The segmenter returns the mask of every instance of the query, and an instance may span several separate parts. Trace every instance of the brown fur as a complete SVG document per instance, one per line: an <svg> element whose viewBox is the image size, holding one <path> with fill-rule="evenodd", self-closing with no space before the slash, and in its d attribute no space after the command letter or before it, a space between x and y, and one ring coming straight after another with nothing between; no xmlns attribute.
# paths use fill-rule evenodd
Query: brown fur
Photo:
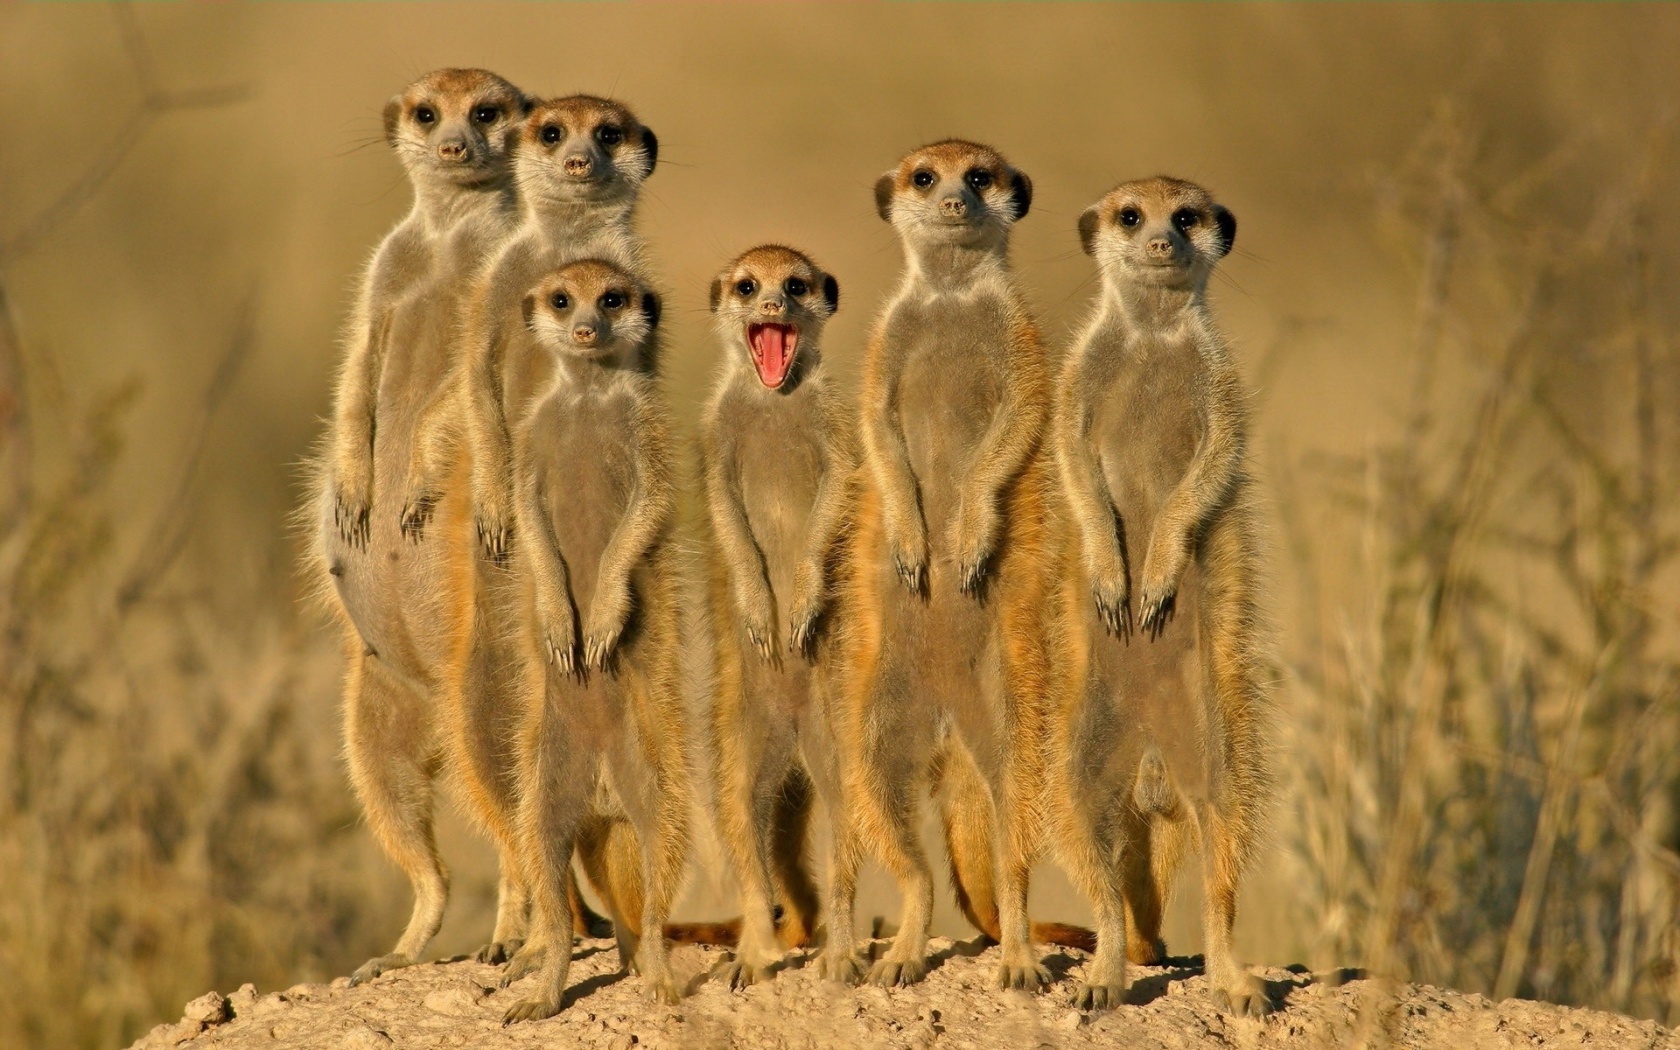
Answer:
<svg viewBox="0 0 1680 1050"><path fill-rule="evenodd" d="M828 612L834 551L849 514L848 493L856 458L851 432L821 368L821 330L838 303L838 284L798 250L768 245L749 250L727 265L712 284L711 300L722 353L715 391L704 412L700 432L709 526L706 548L716 682L711 728L719 828L741 886L743 919L741 947L719 973L730 986L747 986L767 976L788 948L803 947L815 934L819 913L818 894L804 857L812 801L820 798L833 823L830 886L849 899L857 865L841 794L830 693L836 655ZM787 325L796 333L793 356L779 385L770 388L754 367L751 325ZM860 973L848 922L831 922L822 968L836 979L855 980ZM775 897L784 907L779 937L771 915Z"/></svg>
<svg viewBox="0 0 1680 1050"><path fill-rule="evenodd" d="M505 983L540 967L537 994L507 1011L508 1022L553 1016L562 1006L574 929L564 890L574 851L609 912L625 970L639 973L654 998L675 1003L680 993L670 966L663 933L688 854L689 759L678 660L678 587L670 538L675 505L665 413L649 363L656 360L658 299L640 278L609 262L587 260L566 265L529 288L520 305L530 339L522 351L551 354L554 379L519 422L513 443L522 572L526 582L525 667L528 703L520 739L519 831L534 907L533 937L508 965Z"/></svg>
<svg viewBox="0 0 1680 1050"><path fill-rule="evenodd" d="M973 918L984 922L994 900L1003 952L999 986L1038 988L1049 976L1032 953L1026 907L1028 874L1040 847L1044 739L1050 672L1043 626L1057 541L1048 463L1040 448L1051 399L1048 370L1038 332L1008 270L1008 229L1031 205L1031 183L988 146L950 141L914 151L878 182L877 206L901 233L908 263L903 284L876 326L866 354L862 397L865 462L856 531L848 547L844 630L847 788L862 836L898 878L906 906L897 939L869 975L878 984L910 983L923 976L933 885L914 821L919 791L932 777L949 778L971 763L976 790L951 791L945 814L953 868Z"/></svg>
<svg viewBox="0 0 1680 1050"><path fill-rule="evenodd" d="M1265 743L1269 716L1258 577L1258 528L1245 464L1246 404L1241 382L1204 300L1207 279L1234 239L1236 220L1197 185L1153 178L1121 185L1081 219L1081 239L1099 262L1105 287L1094 318L1066 362L1055 419L1057 454L1077 543L1063 577L1062 610L1067 696L1054 724L1052 798L1057 805L1063 857L1076 883L1092 898L1098 917L1098 952L1076 997L1085 1006L1115 1005L1126 994L1125 963L1158 955L1160 918L1182 848L1192 837L1201 843L1204 864L1206 968L1218 999L1237 1014L1261 1015L1270 1009L1263 982L1237 965L1230 949L1238 878L1257 847L1270 780Z"/></svg>

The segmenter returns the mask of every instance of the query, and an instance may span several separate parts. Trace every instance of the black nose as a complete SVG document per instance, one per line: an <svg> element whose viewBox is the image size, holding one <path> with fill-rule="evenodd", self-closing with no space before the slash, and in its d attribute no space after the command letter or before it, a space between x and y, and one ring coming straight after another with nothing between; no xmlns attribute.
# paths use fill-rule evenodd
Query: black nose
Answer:
<svg viewBox="0 0 1680 1050"><path fill-rule="evenodd" d="M563 171L570 176L581 177L588 176L592 170L592 161L587 155L572 155L565 158L562 164Z"/></svg>
<svg viewBox="0 0 1680 1050"><path fill-rule="evenodd" d="M1166 257L1173 254L1173 247L1169 239L1159 237L1150 240L1145 247L1151 257Z"/></svg>
<svg viewBox="0 0 1680 1050"><path fill-rule="evenodd" d="M940 205L942 212L947 215L960 218L966 215L967 207L966 203L961 196L953 195L942 198Z"/></svg>

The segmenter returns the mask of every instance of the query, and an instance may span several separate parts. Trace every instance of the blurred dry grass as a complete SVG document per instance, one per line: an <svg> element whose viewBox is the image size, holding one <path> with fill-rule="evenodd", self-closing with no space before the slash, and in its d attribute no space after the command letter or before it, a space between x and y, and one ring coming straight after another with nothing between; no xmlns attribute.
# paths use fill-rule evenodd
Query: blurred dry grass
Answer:
<svg viewBox="0 0 1680 1050"><path fill-rule="evenodd" d="M810 249L846 286L829 358L844 373L898 259L867 188L906 146L952 132L993 140L1036 178L1037 204L1017 235L1016 259L1058 342L1092 291L1071 230L1079 209L1120 178L1162 169L1206 181L1242 218L1242 234L1214 295L1261 394L1260 467L1274 494L1288 730L1279 850L1250 880L1238 937L1250 959L1362 964L1416 979L1628 1010L1673 1022L1679 997L1680 603L1677 599L1680 362L1672 331L1680 265L1674 114L1679 15L1665 8L1288 6L490 7L262 7L0 8L0 795L0 1046L106 1046L129 1039L205 988L328 977L384 947L407 913L406 889L359 826L337 753L337 655L331 634L298 607L285 522L298 462L327 404L336 329L358 261L408 203L397 168L377 141L379 104L432 65L483 63L535 91L608 90L632 100L664 144L643 219L675 304L671 388L682 422L691 423L711 362L701 290L720 261L751 241L782 238ZM437 951L466 949L488 921L489 852L455 828L456 900ZM1035 908L1077 920L1085 909L1053 872L1035 886ZM1194 922L1181 912L1167 930L1175 951L1195 950Z"/></svg>

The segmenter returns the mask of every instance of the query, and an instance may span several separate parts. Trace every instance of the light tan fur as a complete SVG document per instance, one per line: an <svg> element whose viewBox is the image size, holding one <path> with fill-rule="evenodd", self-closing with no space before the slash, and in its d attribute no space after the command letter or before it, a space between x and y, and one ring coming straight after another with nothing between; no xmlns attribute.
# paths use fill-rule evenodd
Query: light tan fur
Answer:
<svg viewBox="0 0 1680 1050"><path fill-rule="evenodd" d="M384 240L369 266L353 313L315 512L313 571L332 581L333 605L346 626L349 660L345 697L346 752L353 785L376 838L410 878L416 897L411 919L393 951L358 968L354 983L416 961L439 925L447 896L447 877L433 837L433 781L444 765L438 707L472 615L469 548L461 541L466 515L464 475L444 487L455 494L434 507L445 523L440 540L422 547L404 542L399 523L405 476L425 406L444 385L453 365L453 330L463 309L469 278L518 220L508 149L527 102L514 86L483 70L444 69L424 76L387 104L385 134L403 163L415 188L414 208Z"/></svg>
<svg viewBox="0 0 1680 1050"><path fill-rule="evenodd" d="M639 973L653 998L672 1003L680 997L662 930L679 886L688 850L689 760L679 679L678 586L671 543L675 498L666 416L657 388L658 299L644 281L614 263L589 259L562 267L528 288L520 309L528 339L509 340L509 354L549 354L552 379L518 423L513 444L520 566L526 582L528 704L520 742L519 831L535 911L532 937L508 965L505 983L539 969L537 993L507 1010L507 1022L552 1016L561 1009L571 955L574 919L564 896L574 850L610 912L624 969Z"/></svg>
<svg viewBox="0 0 1680 1050"><path fill-rule="evenodd" d="M520 720L517 638L523 631L523 586L507 566L510 470L507 419L518 416L552 375L547 354L515 351L508 366L509 344L525 338L520 304L536 278L561 264L591 254L638 266L642 249L631 224L637 188L653 167L658 142L621 104L587 95L532 102L513 132L513 172L520 208L517 222L471 279L467 308L457 335L455 373L436 393L422 416L409 465L402 531L417 545L425 545L434 509L457 488L467 487L458 472L465 452L476 522L485 510L500 524L478 535L497 539L470 559L470 581L476 614L460 647L445 706L448 755L469 812L496 843L503 863L497 921L491 942L478 954L485 961L501 961L521 946L526 922L526 891L518 876L516 818L518 807L512 742ZM574 918L582 932L603 933L604 923L584 906L573 884Z"/></svg>
<svg viewBox="0 0 1680 1050"><path fill-rule="evenodd" d="M1031 182L991 148L948 140L914 151L877 183L877 210L899 231L907 262L902 284L878 321L866 354L861 408L865 460L857 528L849 547L844 615L847 789L863 837L899 880L905 906L898 936L868 975L877 984L911 983L924 975L933 885L917 833L918 797L934 773L959 789L948 793L946 820L954 874L977 921L997 907L993 930L1002 944L999 986L1036 989L1049 979L1032 949L1026 906L1029 871L1040 848L1044 735L1049 675L1044 623L1056 534L1048 463L1040 448L1050 407L1049 367L1034 321L1013 280L1007 259L1008 231L1030 206Z"/></svg>
<svg viewBox="0 0 1680 1050"><path fill-rule="evenodd" d="M1098 951L1075 997L1082 1007L1116 1006L1126 994L1125 960L1156 961L1161 917L1182 844L1193 837L1203 847L1205 968L1221 1006L1254 1017L1271 1010L1264 983L1235 962L1231 945L1238 880L1259 842L1269 785L1264 630L1259 608L1257 524L1245 462L1247 408L1242 383L1206 302L1206 282L1235 239L1236 219L1197 185L1159 177L1120 185L1080 218L1081 240L1098 262L1104 286L1094 316L1069 355L1060 385L1054 429L1058 463L1077 542L1063 576L1065 701L1053 724L1053 784L1064 862L1097 911Z"/></svg>
<svg viewBox="0 0 1680 1050"><path fill-rule="evenodd" d="M818 893L803 855L813 795L822 802L833 826L829 886L849 900L856 875L855 851L842 797L831 702L837 655L828 618L836 543L849 518L849 494L857 457L848 419L821 366L821 331L838 305L838 284L800 251L767 244L749 250L730 262L712 283L711 301L721 353L716 387L703 412L699 433L708 521L706 552L717 683L710 727L719 829L740 883L743 914L740 948L717 974L734 988L768 977L787 949L809 944L819 917ZM830 923L822 966L825 973L851 983L861 975L850 923ZM785 359L780 341L762 352L775 359L760 369L752 335L767 328L792 333L792 359ZM778 896L784 910L779 939L772 908Z"/></svg>

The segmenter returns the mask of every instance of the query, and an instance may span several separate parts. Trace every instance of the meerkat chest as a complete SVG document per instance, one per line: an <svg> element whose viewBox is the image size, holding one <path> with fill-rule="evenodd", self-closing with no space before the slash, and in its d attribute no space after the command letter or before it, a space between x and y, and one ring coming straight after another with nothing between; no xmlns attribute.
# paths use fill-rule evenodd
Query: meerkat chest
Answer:
<svg viewBox="0 0 1680 1050"><path fill-rule="evenodd" d="M556 393L537 406L523 431L527 464L535 471L541 508L548 517L552 535L569 568L574 593L581 601L594 592L596 565L628 507L634 483L637 440L631 399L620 396L569 396Z"/></svg>
<svg viewBox="0 0 1680 1050"><path fill-rule="evenodd" d="M1137 522L1150 521L1187 472L1206 430L1205 408L1209 386L1208 369L1193 345L1187 342L1115 337L1106 351L1110 362L1094 403L1091 434L1105 477L1122 514Z"/></svg>
<svg viewBox="0 0 1680 1050"><path fill-rule="evenodd" d="M965 475L974 452L1004 398L1011 323L1006 303L994 297L937 296L899 306L888 319L886 346L898 356L896 404L913 470L922 485L939 487Z"/></svg>
<svg viewBox="0 0 1680 1050"><path fill-rule="evenodd" d="M749 525L767 560L777 566L793 563L802 553L823 468L822 442L814 407L790 396L730 423L735 433L736 474Z"/></svg>

